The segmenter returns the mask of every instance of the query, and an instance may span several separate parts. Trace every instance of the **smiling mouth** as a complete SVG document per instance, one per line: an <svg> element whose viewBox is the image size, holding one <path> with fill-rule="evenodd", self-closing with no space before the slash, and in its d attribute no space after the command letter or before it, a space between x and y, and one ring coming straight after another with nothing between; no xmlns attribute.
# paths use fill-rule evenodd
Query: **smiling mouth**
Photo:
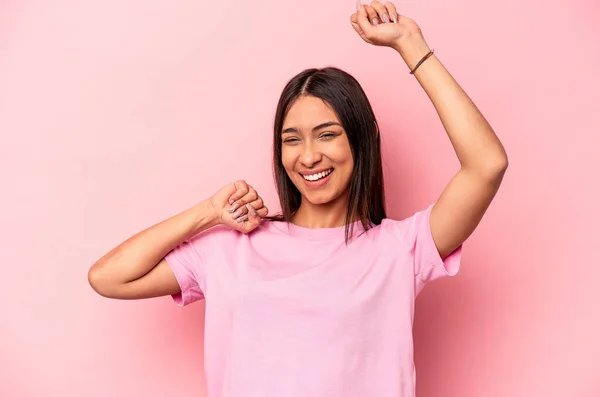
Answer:
<svg viewBox="0 0 600 397"><path fill-rule="evenodd" d="M309 175L305 175L301 174L301 175L306 181L310 181L312 182L317 181L326 177L333 172L333 167L329 169L315 174Z"/></svg>

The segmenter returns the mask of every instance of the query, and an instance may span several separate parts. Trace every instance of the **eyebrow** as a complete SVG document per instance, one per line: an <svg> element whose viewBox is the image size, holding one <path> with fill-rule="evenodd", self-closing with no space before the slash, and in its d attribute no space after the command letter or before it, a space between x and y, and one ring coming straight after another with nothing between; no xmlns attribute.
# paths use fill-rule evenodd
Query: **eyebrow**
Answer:
<svg viewBox="0 0 600 397"><path fill-rule="evenodd" d="M341 127L343 126L339 123L331 121L316 125L312 130L313 132L321 129L336 125ZM299 133L299 129L291 127L282 131L282 134L289 133Z"/></svg>

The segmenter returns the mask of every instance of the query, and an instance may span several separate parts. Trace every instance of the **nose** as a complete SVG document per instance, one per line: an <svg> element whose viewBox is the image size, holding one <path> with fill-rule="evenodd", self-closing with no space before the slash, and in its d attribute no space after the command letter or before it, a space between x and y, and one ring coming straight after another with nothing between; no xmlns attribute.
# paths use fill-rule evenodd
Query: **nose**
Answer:
<svg viewBox="0 0 600 397"><path fill-rule="evenodd" d="M304 145L300 158L300 161L303 166L310 168L321 161L322 155L318 149L311 143Z"/></svg>

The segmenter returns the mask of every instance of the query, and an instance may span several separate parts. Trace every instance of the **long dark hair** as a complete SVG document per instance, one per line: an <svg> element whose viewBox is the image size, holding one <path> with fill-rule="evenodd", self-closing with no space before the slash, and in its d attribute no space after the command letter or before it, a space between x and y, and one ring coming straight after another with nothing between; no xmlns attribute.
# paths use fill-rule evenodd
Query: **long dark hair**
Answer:
<svg viewBox="0 0 600 397"><path fill-rule="evenodd" d="M279 100L274 120L273 171L282 211L282 213L269 219L290 222L301 204L301 194L290 179L282 163L282 146L281 135L285 118L292 104L301 96L312 96L322 99L332 107L346 132L354 160L354 166L350 182L345 235L347 242L353 233L352 221L358 218L366 231L386 218L384 188L379 128L373 110L365 93L356 79L346 72L332 66L320 69L312 68L304 70L292 78L285 86Z"/></svg>

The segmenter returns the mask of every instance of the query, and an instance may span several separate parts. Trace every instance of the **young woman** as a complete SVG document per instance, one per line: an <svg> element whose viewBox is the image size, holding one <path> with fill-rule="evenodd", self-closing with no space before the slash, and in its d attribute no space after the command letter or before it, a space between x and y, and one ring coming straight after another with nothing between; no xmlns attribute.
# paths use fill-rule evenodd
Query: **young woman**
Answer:
<svg viewBox="0 0 600 397"><path fill-rule="evenodd" d="M457 273L463 244L481 220L498 189L508 164L506 152L486 120L429 48L414 21L397 13L393 4L374 2L351 15L352 26L367 43L396 49L432 101L462 165L435 203L401 221L386 219L379 131L371 106L356 79L336 68L305 70L287 83L279 101L274 124L274 173L283 212L277 217L269 217L267 208L254 188L242 180L226 185L208 199L133 236L102 257L89 271L89 284L102 296L119 299L136 299L170 295L181 306L206 298L205 366L209 397L350 397L414 397L415 380L412 337L414 298L428 281Z"/></svg>

